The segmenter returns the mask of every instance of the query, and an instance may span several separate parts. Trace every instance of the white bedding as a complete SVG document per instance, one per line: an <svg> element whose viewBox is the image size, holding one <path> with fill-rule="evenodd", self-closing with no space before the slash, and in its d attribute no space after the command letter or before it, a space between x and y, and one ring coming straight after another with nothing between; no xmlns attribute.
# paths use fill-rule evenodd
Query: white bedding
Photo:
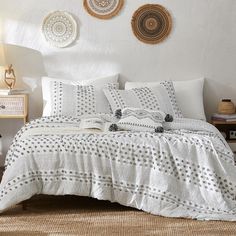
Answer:
<svg viewBox="0 0 236 236"><path fill-rule="evenodd" d="M219 132L212 126L202 121L183 119L176 120L172 123L167 123L165 128L169 130L162 133L140 132L82 133L78 129L80 119L64 117L47 117L34 121L22 128L16 136L6 158L6 169L0 187L0 211L4 212L8 208L36 194L64 195L68 194L93 197L99 199L107 200L140 209L158 215L173 217L183 217L208 220L236 220L236 171L233 154Z"/></svg>

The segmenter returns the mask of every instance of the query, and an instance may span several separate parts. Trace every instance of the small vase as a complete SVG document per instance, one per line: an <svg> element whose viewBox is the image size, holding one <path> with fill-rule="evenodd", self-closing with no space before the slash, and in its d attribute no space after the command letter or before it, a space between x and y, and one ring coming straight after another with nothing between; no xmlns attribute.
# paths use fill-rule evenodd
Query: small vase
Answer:
<svg viewBox="0 0 236 236"><path fill-rule="evenodd" d="M218 113L227 115L234 114L235 112L235 106L233 102L232 103L231 99L222 99L222 100L218 105Z"/></svg>

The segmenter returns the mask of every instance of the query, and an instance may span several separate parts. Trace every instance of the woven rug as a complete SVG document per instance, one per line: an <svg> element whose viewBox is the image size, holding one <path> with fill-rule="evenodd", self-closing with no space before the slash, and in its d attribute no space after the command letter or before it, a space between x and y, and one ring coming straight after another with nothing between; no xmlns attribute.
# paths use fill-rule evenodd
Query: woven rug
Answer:
<svg viewBox="0 0 236 236"><path fill-rule="evenodd" d="M68 197L52 197L48 196L38 199L37 198L27 201L27 209L22 211L22 205L17 205L0 216L0 235L15 236L42 235L49 235L53 236L60 235L80 235L84 236L97 235L95 236L104 235L126 235L130 236L149 235L169 235L182 236L209 235L213 236L220 235L236 235L236 223L232 222L217 222L211 221L207 222L184 219L175 219L156 216L149 214L130 208L125 207L105 201L100 201L88 198L67 196Z"/></svg>

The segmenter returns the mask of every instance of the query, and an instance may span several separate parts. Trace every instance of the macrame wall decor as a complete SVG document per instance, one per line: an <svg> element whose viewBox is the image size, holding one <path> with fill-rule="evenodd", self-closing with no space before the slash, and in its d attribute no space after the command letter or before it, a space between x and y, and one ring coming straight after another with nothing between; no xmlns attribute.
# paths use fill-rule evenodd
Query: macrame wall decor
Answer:
<svg viewBox="0 0 236 236"><path fill-rule="evenodd" d="M137 9L133 15L132 20L131 22L134 35L141 41L148 44L156 44L162 42L170 34L172 27L172 19L170 14L163 6L156 4L146 4Z"/></svg>
<svg viewBox="0 0 236 236"><path fill-rule="evenodd" d="M73 16L67 12L61 11L56 11L52 13L51 13L47 16L46 17L43 22L42 29L43 34L46 40L50 45L61 48L66 47L73 43L76 39L77 37L77 23Z"/></svg>
<svg viewBox="0 0 236 236"><path fill-rule="evenodd" d="M158 4L146 4L137 9L133 15L131 23L133 32L136 37L141 41L148 44L156 44L161 42L168 37L171 31L172 27L172 19L170 13L162 6ZM73 43L76 39L78 34L77 23L73 16L70 13L62 11L56 11L46 16L43 22L42 31L45 38L47 42L53 46L61 48L66 47ZM109 19L113 17L119 13L124 4L124 0L84 0L84 6L88 13L97 18L102 19Z"/></svg>
<svg viewBox="0 0 236 236"><path fill-rule="evenodd" d="M100 19L109 19L117 15L120 11L124 4L124 0L84 0L84 6L88 13L93 16Z"/></svg>

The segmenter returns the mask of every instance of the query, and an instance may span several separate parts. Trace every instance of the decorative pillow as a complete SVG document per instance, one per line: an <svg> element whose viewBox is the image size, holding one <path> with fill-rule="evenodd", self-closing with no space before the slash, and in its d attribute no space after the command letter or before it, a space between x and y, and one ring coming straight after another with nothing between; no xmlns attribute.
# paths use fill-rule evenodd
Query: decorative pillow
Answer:
<svg viewBox="0 0 236 236"><path fill-rule="evenodd" d="M182 114L177 104L175 96L175 91L174 91L172 82L168 81L161 82L162 83L151 88L143 87L145 88L137 88L129 90L104 89L104 92L111 106L113 112L119 109L122 109L128 107L147 109L156 111L160 110L166 113L171 115L176 118L181 118Z"/></svg>
<svg viewBox="0 0 236 236"><path fill-rule="evenodd" d="M164 112L160 111L153 111L144 109L134 108L125 108L120 112L122 113L121 118L118 122L117 125L118 129L124 130L139 131L161 132L165 131L164 130L162 125L165 120L167 116Z"/></svg>
<svg viewBox="0 0 236 236"><path fill-rule="evenodd" d="M70 106L73 106L82 94L86 95L88 92L92 96L94 96L93 100L94 102L89 105L89 111L95 110L97 112L111 113L110 106L102 90L108 86L110 86L113 88L118 88L118 79L119 75L109 76L108 77L92 79L80 81L75 81L45 77L42 78L42 88L44 104L43 116L50 116L56 114L64 114L63 109L59 109L56 105L61 98L63 100L63 104L69 103L65 101L70 101ZM62 83L64 88L63 93L63 99L58 95L55 95L55 88L59 93L58 85L60 85L56 83ZM75 114L75 108L71 107L70 110L73 111L72 113ZM80 85L79 89L76 95L75 89L76 91L78 85ZM71 112L68 111L69 107L66 113L71 116ZM75 85L68 88L66 85ZM73 92L68 91L68 89L72 89ZM81 87L84 86L92 86L90 87ZM54 112L52 109L54 106ZM84 112L78 112L79 114Z"/></svg>
<svg viewBox="0 0 236 236"><path fill-rule="evenodd" d="M52 107L51 111L52 111L50 115L54 116L59 115L71 116L76 117L84 115L89 115L97 113L112 113L109 108L109 104L105 96L101 97L102 90L94 88L96 87L92 85L85 86L65 84L61 82L57 82L53 81L52 84ZM103 88L117 89L117 84L106 84Z"/></svg>
<svg viewBox="0 0 236 236"><path fill-rule="evenodd" d="M173 85L175 90L177 102L184 117L187 118L206 120L205 111L204 113L203 96L204 78L199 79L183 81L173 81ZM160 82L127 82L125 85L125 89L130 90L128 89L147 87L152 88L152 87L160 84Z"/></svg>

